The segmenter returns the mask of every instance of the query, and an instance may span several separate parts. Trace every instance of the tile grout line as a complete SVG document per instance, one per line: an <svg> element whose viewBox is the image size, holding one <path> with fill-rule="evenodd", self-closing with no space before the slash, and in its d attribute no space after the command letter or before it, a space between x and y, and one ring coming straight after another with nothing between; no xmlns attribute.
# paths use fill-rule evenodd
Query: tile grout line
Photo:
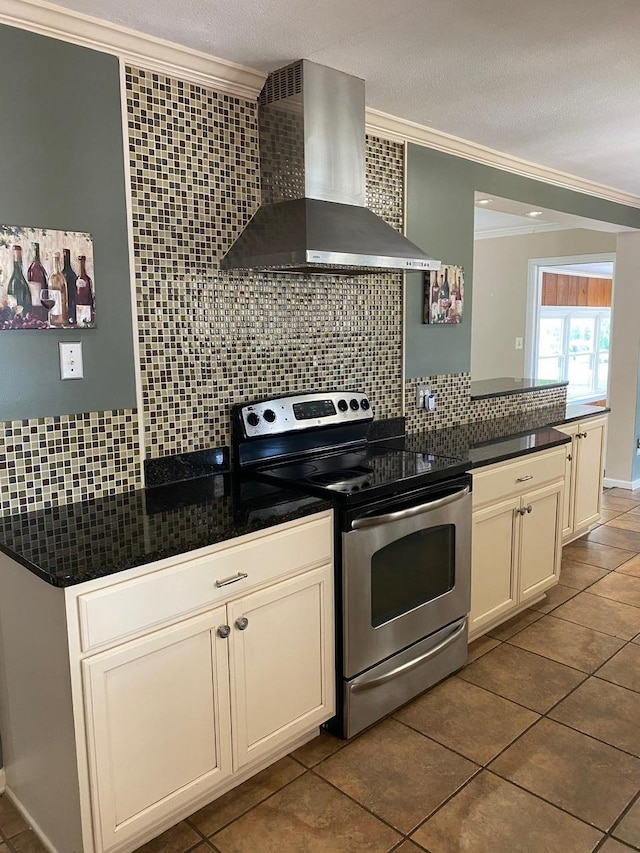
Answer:
<svg viewBox="0 0 640 853"><path fill-rule="evenodd" d="M403 837L396 843L400 844L409 839L409 834L416 831L418 824L406 833L402 830L392 825L387 819L382 817L374 812L364 804L360 802L347 792L341 789L329 780L312 770L313 774L321 781L326 783L337 792L365 811L378 821L394 831ZM477 771L472 775L475 776L482 768L478 767ZM455 793L462 789L458 788ZM466 784L467 779L463 785Z"/></svg>
<svg viewBox="0 0 640 853"><path fill-rule="evenodd" d="M200 834L205 841L214 844L211 840L214 835L229 827L238 820L246 815L254 809L261 805L272 797L286 788L294 782L304 777L305 771L286 782L280 787L266 795L265 797L257 801L246 809L224 824L217 828L208 836L191 821L192 815L184 819L191 826ZM311 768L306 768L297 759L293 759L308 772ZM201 808L205 808L215 802L219 798L215 798L210 802ZM293 757L289 754L282 757ZM228 793L234 790L232 787Z"/></svg>

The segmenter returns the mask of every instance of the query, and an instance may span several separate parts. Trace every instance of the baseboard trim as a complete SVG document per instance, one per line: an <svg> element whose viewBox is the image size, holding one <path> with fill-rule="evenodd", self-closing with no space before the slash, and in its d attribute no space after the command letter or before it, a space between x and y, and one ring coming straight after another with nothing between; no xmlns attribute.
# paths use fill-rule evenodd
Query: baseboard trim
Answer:
<svg viewBox="0 0 640 853"><path fill-rule="evenodd" d="M634 490L640 488L640 478L632 481L621 480L605 477L603 480L603 486L606 488L620 488L628 490Z"/></svg>
<svg viewBox="0 0 640 853"><path fill-rule="evenodd" d="M62 853L62 851L58 851L53 844L18 798L9 787L5 787L5 794L38 838L42 844L49 853Z"/></svg>

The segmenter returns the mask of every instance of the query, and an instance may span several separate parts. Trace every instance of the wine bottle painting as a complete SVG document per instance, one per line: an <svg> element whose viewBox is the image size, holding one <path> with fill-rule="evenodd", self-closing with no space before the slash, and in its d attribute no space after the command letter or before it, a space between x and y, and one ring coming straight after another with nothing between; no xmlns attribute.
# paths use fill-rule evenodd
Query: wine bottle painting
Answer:
<svg viewBox="0 0 640 853"><path fill-rule="evenodd" d="M43 229L33 227L0 225L0 331L13 330L34 330L96 328L95 289L92 236L88 233Z"/></svg>
<svg viewBox="0 0 640 853"><path fill-rule="evenodd" d="M458 324L462 322L464 302L464 272L462 267L453 265L442 264L440 271L428 271L424 273L423 286L423 323L436 324Z"/></svg>

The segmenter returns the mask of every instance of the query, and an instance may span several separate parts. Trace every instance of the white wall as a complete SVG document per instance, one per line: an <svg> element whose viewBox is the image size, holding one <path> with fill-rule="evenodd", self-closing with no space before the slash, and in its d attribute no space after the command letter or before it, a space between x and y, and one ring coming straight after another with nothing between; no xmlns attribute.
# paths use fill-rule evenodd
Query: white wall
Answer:
<svg viewBox="0 0 640 853"><path fill-rule="evenodd" d="M605 475L610 484L631 486L635 459L636 425L638 397L638 376L640 349L640 232L619 233L617 240L615 275L613 293L612 329L610 352L610 372L608 402L612 410L609 421Z"/></svg>
<svg viewBox="0 0 640 853"><path fill-rule="evenodd" d="M526 337L526 317L528 262L531 258L556 257L612 252L616 252L616 234L582 229L575 229L567 231L553 231L534 234L476 240L474 245L472 338L471 345L471 375L473 380L503 376L522 377L524 373L524 357L526 341L522 350L515 350L515 337Z"/></svg>

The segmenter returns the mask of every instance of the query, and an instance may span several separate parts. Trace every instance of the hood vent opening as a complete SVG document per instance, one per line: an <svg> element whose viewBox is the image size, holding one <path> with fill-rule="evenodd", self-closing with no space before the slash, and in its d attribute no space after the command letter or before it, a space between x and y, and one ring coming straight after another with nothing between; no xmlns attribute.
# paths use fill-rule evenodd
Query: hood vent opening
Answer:
<svg viewBox="0 0 640 853"><path fill-rule="evenodd" d="M273 72L268 76L259 97L259 105L263 106L298 95L302 93L302 61L297 62Z"/></svg>
<svg viewBox="0 0 640 853"><path fill-rule="evenodd" d="M365 207L365 113L364 80L303 59L270 73L260 94L258 110L262 204L220 263L222 270L239 269L297 273L353 276L385 271L440 269L440 264Z"/></svg>

